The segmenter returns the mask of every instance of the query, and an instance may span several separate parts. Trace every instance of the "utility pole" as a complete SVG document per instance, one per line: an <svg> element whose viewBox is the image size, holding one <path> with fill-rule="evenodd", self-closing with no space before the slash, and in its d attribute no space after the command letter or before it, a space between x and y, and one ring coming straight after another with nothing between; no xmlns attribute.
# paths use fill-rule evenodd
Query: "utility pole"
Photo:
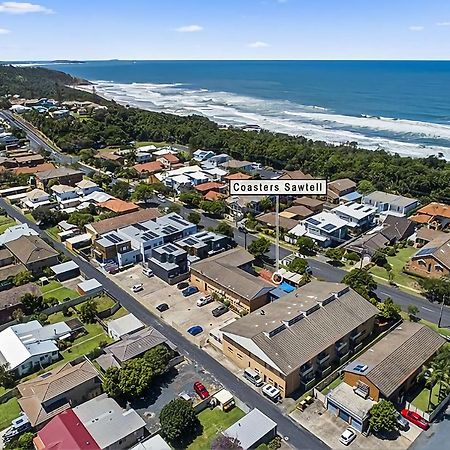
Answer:
<svg viewBox="0 0 450 450"><path fill-rule="evenodd" d="M279 209L279 195L276 195L276 213L275 217L276 233L276 256L275 254L276 260L276 273L278 273L279 269L279 258L280 254L279 241L280 230Z"/></svg>
<svg viewBox="0 0 450 450"><path fill-rule="evenodd" d="M444 293L441 304L439 319L438 322L438 328L441 328L441 324L443 312L444 307L445 303L446 296Z"/></svg>

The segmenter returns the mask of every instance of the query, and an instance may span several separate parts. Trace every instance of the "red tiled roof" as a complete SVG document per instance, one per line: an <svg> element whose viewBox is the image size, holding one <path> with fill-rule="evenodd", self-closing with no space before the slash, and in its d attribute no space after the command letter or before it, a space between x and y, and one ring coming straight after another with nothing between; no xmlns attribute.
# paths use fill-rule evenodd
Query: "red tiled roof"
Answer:
<svg viewBox="0 0 450 450"><path fill-rule="evenodd" d="M34 440L37 449L40 450L46 449L50 450L99 450L100 448L86 428L79 419L72 409L68 409L55 417L45 426L38 432L38 436Z"/></svg>
<svg viewBox="0 0 450 450"><path fill-rule="evenodd" d="M100 208L104 208L117 213L127 213L136 211L140 208L137 205L131 202L127 202L117 198L113 198L99 204Z"/></svg>
<svg viewBox="0 0 450 450"><path fill-rule="evenodd" d="M214 201L222 199L227 196L223 193L221 193L216 191L210 190L212 191L208 191L204 196L204 198L205 200Z"/></svg>
<svg viewBox="0 0 450 450"><path fill-rule="evenodd" d="M164 167L162 163L159 161L158 161L147 162L149 163L137 164L132 167L138 172L141 173L145 172L154 173L161 171Z"/></svg>
<svg viewBox="0 0 450 450"><path fill-rule="evenodd" d="M166 160L171 163L177 163L180 161L178 157L175 155L171 153L167 153L167 154L162 155L157 158L160 159L164 158Z"/></svg>
<svg viewBox="0 0 450 450"><path fill-rule="evenodd" d="M222 183L214 182L207 182L205 183L200 184L196 186L195 185L195 189L200 192L205 192L216 189L222 189L226 187L226 185Z"/></svg>
<svg viewBox="0 0 450 450"><path fill-rule="evenodd" d="M442 203L432 202L419 209L416 213L418 215L437 216L448 218L450 218L450 206Z"/></svg>
<svg viewBox="0 0 450 450"><path fill-rule="evenodd" d="M237 172L233 174L230 174L224 177L225 180L245 180L253 178L251 176L251 175L239 172Z"/></svg>
<svg viewBox="0 0 450 450"><path fill-rule="evenodd" d="M51 163L44 163L31 167L18 167L11 170L16 174L30 174L41 171L45 171L55 169L55 166Z"/></svg>

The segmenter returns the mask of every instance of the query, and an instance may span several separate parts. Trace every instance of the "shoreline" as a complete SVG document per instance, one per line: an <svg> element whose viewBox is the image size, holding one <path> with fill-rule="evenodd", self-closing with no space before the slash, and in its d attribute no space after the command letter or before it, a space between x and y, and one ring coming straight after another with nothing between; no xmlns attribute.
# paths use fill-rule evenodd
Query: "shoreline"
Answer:
<svg viewBox="0 0 450 450"><path fill-rule="evenodd" d="M200 115L205 117L219 125L241 127L255 124L265 131L300 137L337 146L356 142L358 149L372 151L383 150L392 155L397 154L402 157L425 158L432 156L450 161L450 147L416 143L405 140L396 140L385 135L405 135L406 139L414 132L418 138L450 140L450 125L363 115L359 117L334 114L326 109L315 106L305 106L301 111L289 111L284 109L297 105L281 104L281 110L270 114L259 110L269 101L223 92L215 92L204 89L183 89L182 83L122 83L100 80L87 80L90 84L70 87L89 93L95 85L97 95L109 101L113 100L118 104L152 112L172 114L180 116ZM254 112L244 101L254 102ZM271 103L282 103L275 100ZM239 105L244 105L240 111Z"/></svg>

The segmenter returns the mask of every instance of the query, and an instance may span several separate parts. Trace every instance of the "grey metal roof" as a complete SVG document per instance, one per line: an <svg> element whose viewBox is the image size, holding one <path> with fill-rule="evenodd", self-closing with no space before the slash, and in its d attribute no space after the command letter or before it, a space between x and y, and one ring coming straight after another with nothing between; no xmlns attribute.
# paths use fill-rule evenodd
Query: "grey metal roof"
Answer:
<svg viewBox="0 0 450 450"><path fill-rule="evenodd" d="M79 267L75 262L71 260L57 265L51 266L50 269L56 274L60 274L68 272L74 270L78 269Z"/></svg>
<svg viewBox="0 0 450 450"><path fill-rule="evenodd" d="M412 322L404 322L390 333L348 365L344 370L362 375L375 385L385 397L389 397L415 372L432 357L445 342L444 338L427 326ZM359 364L369 366L362 372L353 370Z"/></svg>
<svg viewBox="0 0 450 450"><path fill-rule="evenodd" d="M252 313L222 328L223 334L236 341L242 346L247 346L252 353L258 351L260 355L265 355L266 362L284 373L289 374L345 336L359 326L378 314L379 310L361 296L344 284L327 282L313 281Z"/></svg>
<svg viewBox="0 0 450 450"><path fill-rule="evenodd" d="M406 197L405 196L388 193L381 191L376 191L366 195L363 199L363 203L367 198L374 202L381 203L387 203L401 207L405 207L417 202L417 199Z"/></svg>
<svg viewBox="0 0 450 450"><path fill-rule="evenodd" d="M277 425L274 421L264 414L259 410L255 408L223 432L224 435L238 440L241 447L245 450L251 448L263 438L270 433L274 433L276 431Z"/></svg>

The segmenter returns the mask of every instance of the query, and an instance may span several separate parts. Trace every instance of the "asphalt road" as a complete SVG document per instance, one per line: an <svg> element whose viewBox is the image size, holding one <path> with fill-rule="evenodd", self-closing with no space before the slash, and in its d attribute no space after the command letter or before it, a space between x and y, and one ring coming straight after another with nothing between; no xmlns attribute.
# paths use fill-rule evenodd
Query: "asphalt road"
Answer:
<svg viewBox="0 0 450 450"><path fill-rule="evenodd" d="M281 435L288 438L291 445L298 449L327 449L326 445L307 430L294 422L288 417L282 413L278 407L248 386L232 374L211 356L197 347L174 329L154 316L127 292L122 289L103 273L83 259L70 253L61 243L54 241L34 223L30 221L20 212L4 200L0 198L0 207L5 209L7 214L23 223L26 223L35 230L47 241L51 241L55 249L64 253L78 264L83 274L89 278L96 278L111 295L119 301L129 311L146 324L157 329L176 345L180 353L200 364L230 391L252 408L257 408L274 420L278 425L278 430Z"/></svg>

